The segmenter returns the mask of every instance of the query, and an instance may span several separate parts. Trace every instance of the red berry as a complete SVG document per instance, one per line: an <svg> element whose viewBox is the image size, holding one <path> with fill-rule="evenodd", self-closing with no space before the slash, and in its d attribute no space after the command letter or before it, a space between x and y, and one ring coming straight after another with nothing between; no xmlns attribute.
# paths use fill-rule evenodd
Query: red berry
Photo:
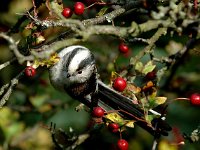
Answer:
<svg viewBox="0 0 200 150"><path fill-rule="evenodd" d="M74 6L74 13L77 15L82 15L84 13L84 9L85 7L83 3L81 2L76 2Z"/></svg>
<svg viewBox="0 0 200 150"><path fill-rule="evenodd" d="M195 93L190 96L190 100L191 104L200 106L200 94L199 93Z"/></svg>
<svg viewBox="0 0 200 150"><path fill-rule="evenodd" d="M121 92L125 89L127 85L126 80L121 77L119 77L115 79L113 84L113 88L118 91Z"/></svg>
<svg viewBox="0 0 200 150"><path fill-rule="evenodd" d="M118 132L119 130L119 125L116 123L110 123L108 126L109 130L114 133Z"/></svg>
<svg viewBox="0 0 200 150"><path fill-rule="evenodd" d="M129 47L124 43L120 43L118 48L121 53L127 53L129 51Z"/></svg>
<svg viewBox="0 0 200 150"><path fill-rule="evenodd" d="M92 114L95 118L96 117L100 118L104 116L104 110L100 107L94 107Z"/></svg>
<svg viewBox="0 0 200 150"><path fill-rule="evenodd" d="M73 13L71 9L72 8L67 7L63 9L62 14L65 18L70 18L71 17Z"/></svg>
<svg viewBox="0 0 200 150"><path fill-rule="evenodd" d="M147 73L145 77L147 78L145 79L152 80L156 78L156 72L154 71L150 71L152 72Z"/></svg>
<svg viewBox="0 0 200 150"><path fill-rule="evenodd" d="M35 76L36 72L35 68L31 67L33 66L29 66L27 67L26 67L25 71L25 75L29 77L31 77Z"/></svg>
<svg viewBox="0 0 200 150"><path fill-rule="evenodd" d="M117 146L118 150L128 150L128 142L127 141L123 139L119 139L117 143Z"/></svg>

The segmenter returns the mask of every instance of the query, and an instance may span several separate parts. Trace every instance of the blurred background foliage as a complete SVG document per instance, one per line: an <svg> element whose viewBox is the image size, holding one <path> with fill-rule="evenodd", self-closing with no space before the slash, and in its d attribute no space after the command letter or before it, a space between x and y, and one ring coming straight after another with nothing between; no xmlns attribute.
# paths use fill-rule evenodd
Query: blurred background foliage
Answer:
<svg viewBox="0 0 200 150"><path fill-rule="evenodd" d="M90 123L91 117L86 111L76 112L75 109L79 102L70 98L67 94L56 91L50 84L48 76L48 72L46 68L38 68L36 77L32 78L24 77L17 86L6 106L0 109L0 150L8 149L19 150L45 150L54 149L53 143L51 138L51 134L47 127L51 122L56 123L56 128L61 128L67 131L71 126L77 134L85 132ZM94 54L97 61L98 70L101 77L104 82L109 82L110 77L114 67L114 61L118 69L121 70L128 65L130 57L135 55L144 48L145 44L141 43L128 43L131 50L129 56L124 56L118 52L118 45L120 41L114 37L104 36L94 36L88 41L80 44L89 48ZM192 49L179 67L170 83L166 83L168 77L171 72L167 72L161 83L160 94L166 96L169 100L179 97L187 97L194 92L200 92L200 43L194 52ZM179 101L169 104L167 119L172 126L178 128L182 132L190 134L200 123L199 116L200 112L199 108L192 106L187 102ZM32 4L31 0L1 0L0 11L0 32L6 31L15 24L22 13L31 8ZM90 137L86 142L81 145L78 149L93 149L97 150L108 149L112 150L119 136L108 132L107 128L102 128L101 130L97 130L95 134ZM154 137L136 125L135 129L131 129L123 132L123 137L129 141L130 149L138 150L151 149ZM172 36L169 34L160 39L156 44L155 56L165 56L174 53L183 47L189 37L176 35ZM159 147L160 150L175 150L179 149L188 150L195 150L200 149L200 142L190 144L187 140L184 146L172 146L169 142L175 142L175 137L171 133L170 136L162 138ZM0 71L0 84L1 86L8 82L20 72L25 67L15 63ZM13 55L9 50L7 44L4 40L0 39L0 64L13 57ZM96 14L100 8L92 8L79 19L87 18ZM46 37L52 37L56 36L56 29L52 29L44 32ZM118 18L128 24L135 19L133 17L129 18ZM73 5L74 1L66 0L63 2L67 7ZM134 20L141 23L146 17L141 15ZM48 14L47 9L41 8L39 15ZM154 33L150 32L140 36L144 38L147 38ZM22 35L16 34L14 38L18 38ZM148 57L144 57L144 61L148 59Z"/></svg>

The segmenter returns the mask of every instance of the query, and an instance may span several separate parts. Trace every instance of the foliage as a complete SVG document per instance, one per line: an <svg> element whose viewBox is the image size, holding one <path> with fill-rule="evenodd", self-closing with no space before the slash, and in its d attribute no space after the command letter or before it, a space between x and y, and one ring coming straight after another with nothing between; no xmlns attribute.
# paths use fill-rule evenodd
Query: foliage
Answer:
<svg viewBox="0 0 200 150"><path fill-rule="evenodd" d="M0 149L51 149L55 147L63 149L115 149L119 137L129 141L129 149L157 149L162 150L195 149L199 149L199 107L190 105L188 97L195 92L199 93L200 85L199 70L200 36L200 23L199 2L195 0L190 1L184 0L159 1L143 0L98 0L81 0L86 6L82 15L73 14L71 18L65 18L62 14L63 8L68 7L72 8L75 2L71 0L62 1L58 0L32 0L4 1L7 10L0 12L0 45L1 53L0 58L1 62L0 69L1 73L0 106ZM123 77L128 82L124 91L118 93L130 99L130 103L135 105L143 111L145 117L139 118L130 114L125 110L118 109L107 111L102 118L91 117L88 108L81 105L66 94L55 90L49 81L48 68L60 61L57 52L65 47L76 44L86 46L94 53L100 78L111 88L116 77ZM154 120L158 120L165 117L172 128L168 137L159 138L138 127L137 122L145 122L150 128L154 128ZM25 76L24 71L25 66L32 66L37 69L37 74L33 78ZM112 122L119 124L120 130L115 134L108 132L107 125ZM119 43L125 43L129 49L127 53L121 53L118 49ZM161 114L148 113L154 109L158 110ZM121 113L130 116L125 118ZM81 112L75 112L75 108Z"/></svg>

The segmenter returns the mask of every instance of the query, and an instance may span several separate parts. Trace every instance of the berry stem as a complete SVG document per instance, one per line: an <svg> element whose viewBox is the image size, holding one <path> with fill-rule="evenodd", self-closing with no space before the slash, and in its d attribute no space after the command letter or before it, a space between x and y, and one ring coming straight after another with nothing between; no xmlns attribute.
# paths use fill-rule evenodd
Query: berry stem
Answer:
<svg viewBox="0 0 200 150"><path fill-rule="evenodd" d="M185 100L190 101L190 99L188 98L177 98L173 100L176 101Z"/></svg>
<svg viewBox="0 0 200 150"><path fill-rule="evenodd" d="M122 138L122 133L120 128L120 133L119 134L121 140Z"/></svg>
<svg viewBox="0 0 200 150"><path fill-rule="evenodd" d="M105 6L114 5L122 5L122 3L112 2L114 3L108 3L101 1L103 2L95 2L92 4L84 8L87 9L95 5Z"/></svg>

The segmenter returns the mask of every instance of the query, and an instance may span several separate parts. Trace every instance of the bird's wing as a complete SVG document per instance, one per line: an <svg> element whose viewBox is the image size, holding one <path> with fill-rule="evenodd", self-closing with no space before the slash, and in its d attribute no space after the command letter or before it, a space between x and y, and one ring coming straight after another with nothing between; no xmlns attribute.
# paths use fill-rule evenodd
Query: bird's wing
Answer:
<svg viewBox="0 0 200 150"><path fill-rule="evenodd" d="M159 116L151 122L153 123L151 124L149 124L145 121L144 116L144 111L137 105L133 104L132 100L129 98L112 89L101 81L99 79L98 82L98 105L100 106L107 111L112 110L121 110L123 111L119 111L121 115L127 119L133 120L137 120L136 124L137 124L149 132L154 135L156 134L160 135L161 134L166 136L171 129L171 128L165 120L162 120L161 115L159 118ZM153 110L148 112L150 114L152 114Z"/></svg>

